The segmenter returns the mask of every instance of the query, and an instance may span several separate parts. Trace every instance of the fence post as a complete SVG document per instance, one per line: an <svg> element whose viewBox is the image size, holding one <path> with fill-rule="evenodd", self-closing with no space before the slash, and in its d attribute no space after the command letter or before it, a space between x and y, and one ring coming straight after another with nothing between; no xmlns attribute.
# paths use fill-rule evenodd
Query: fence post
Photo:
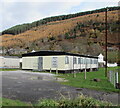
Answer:
<svg viewBox="0 0 120 108"><path fill-rule="evenodd" d="M118 73L117 71L116 74L116 88L119 89L120 88L119 85Z"/></svg>
<svg viewBox="0 0 120 108"><path fill-rule="evenodd" d="M114 88L116 84L115 81L116 83L115 79L116 81L115 76L115 72L113 72L114 76Z"/></svg>
<svg viewBox="0 0 120 108"><path fill-rule="evenodd" d="M50 74L51 72L51 67L50 69Z"/></svg>
<svg viewBox="0 0 120 108"><path fill-rule="evenodd" d="M112 83L114 86L114 75L113 70L111 75L112 79Z"/></svg>
<svg viewBox="0 0 120 108"><path fill-rule="evenodd" d="M110 71L111 75L111 82L114 86L114 76L113 71Z"/></svg>
<svg viewBox="0 0 120 108"><path fill-rule="evenodd" d="M84 74L84 79L86 79L86 68Z"/></svg>
<svg viewBox="0 0 120 108"><path fill-rule="evenodd" d="M110 71L108 71L109 73L109 78L108 76L109 79L108 80L110 81Z"/></svg>
<svg viewBox="0 0 120 108"><path fill-rule="evenodd" d="M112 84L112 71L109 71L110 76L109 74L110 79L109 77L109 79Z"/></svg>
<svg viewBox="0 0 120 108"><path fill-rule="evenodd" d="M56 67L56 73L58 76L58 71Z"/></svg>
<svg viewBox="0 0 120 108"><path fill-rule="evenodd" d="M118 78L118 72L116 72L116 83L119 83Z"/></svg>

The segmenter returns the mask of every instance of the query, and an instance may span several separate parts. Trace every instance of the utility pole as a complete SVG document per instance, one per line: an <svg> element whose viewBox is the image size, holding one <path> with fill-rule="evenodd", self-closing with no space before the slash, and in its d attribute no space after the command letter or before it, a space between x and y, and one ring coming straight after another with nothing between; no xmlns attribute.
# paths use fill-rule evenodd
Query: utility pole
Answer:
<svg viewBox="0 0 120 108"><path fill-rule="evenodd" d="M107 14L108 8L106 6L105 13L105 59L106 57L105 62L105 77L107 77Z"/></svg>

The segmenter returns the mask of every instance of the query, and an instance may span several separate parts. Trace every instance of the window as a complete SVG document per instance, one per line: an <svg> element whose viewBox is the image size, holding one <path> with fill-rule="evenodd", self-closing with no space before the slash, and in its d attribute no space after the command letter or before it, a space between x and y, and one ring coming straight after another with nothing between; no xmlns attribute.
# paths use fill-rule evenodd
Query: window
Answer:
<svg viewBox="0 0 120 108"><path fill-rule="evenodd" d="M90 64L92 64L92 57L90 60Z"/></svg>
<svg viewBox="0 0 120 108"><path fill-rule="evenodd" d="M88 60L90 59L86 58L86 63L87 65L89 61Z"/></svg>
<svg viewBox="0 0 120 108"><path fill-rule="evenodd" d="M56 57L52 57L52 66L53 68L57 68L58 66L58 58Z"/></svg>
<svg viewBox="0 0 120 108"><path fill-rule="evenodd" d="M94 64L94 59L92 59L92 64Z"/></svg>
<svg viewBox="0 0 120 108"><path fill-rule="evenodd" d="M83 64L86 64L86 58L83 58Z"/></svg>
<svg viewBox="0 0 120 108"><path fill-rule="evenodd" d="M81 58L78 58L78 64L81 64Z"/></svg>
<svg viewBox="0 0 120 108"><path fill-rule="evenodd" d="M65 64L69 64L69 57L67 55L65 58Z"/></svg>
<svg viewBox="0 0 120 108"><path fill-rule="evenodd" d="M87 64L90 64L90 58L87 59Z"/></svg>
<svg viewBox="0 0 120 108"><path fill-rule="evenodd" d="M81 58L81 64L83 64L83 58Z"/></svg>
<svg viewBox="0 0 120 108"><path fill-rule="evenodd" d="M73 63L76 64L77 64L77 58L75 57L73 57Z"/></svg>
<svg viewBox="0 0 120 108"><path fill-rule="evenodd" d="M94 59L92 59L92 64L97 64L98 62L98 60Z"/></svg>
<svg viewBox="0 0 120 108"><path fill-rule="evenodd" d="M98 60L95 60L95 64L99 63L98 62Z"/></svg>

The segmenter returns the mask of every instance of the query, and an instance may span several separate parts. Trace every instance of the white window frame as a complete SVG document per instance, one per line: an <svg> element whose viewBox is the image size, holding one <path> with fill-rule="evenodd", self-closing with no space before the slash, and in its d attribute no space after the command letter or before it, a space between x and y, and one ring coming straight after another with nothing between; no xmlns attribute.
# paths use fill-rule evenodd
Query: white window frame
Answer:
<svg viewBox="0 0 120 108"><path fill-rule="evenodd" d="M65 64L69 64L69 57L67 55L65 58Z"/></svg>
<svg viewBox="0 0 120 108"><path fill-rule="evenodd" d="M73 64L77 64L77 58L75 57L73 57Z"/></svg>
<svg viewBox="0 0 120 108"><path fill-rule="evenodd" d="M78 64L81 64L81 58L78 58Z"/></svg>

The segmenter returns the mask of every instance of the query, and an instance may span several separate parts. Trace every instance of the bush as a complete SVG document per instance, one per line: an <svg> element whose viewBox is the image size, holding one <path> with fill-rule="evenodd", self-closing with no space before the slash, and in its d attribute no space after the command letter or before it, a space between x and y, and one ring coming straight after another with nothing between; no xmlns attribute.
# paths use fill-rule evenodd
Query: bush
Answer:
<svg viewBox="0 0 120 108"><path fill-rule="evenodd" d="M111 103L99 101L90 97L86 97L86 96L81 95L79 96L78 97L74 99L70 99L66 98L65 97L59 100L55 100L57 101L50 99L44 99L39 102L36 106L39 106L41 108L45 108L49 107L50 108L54 107L61 108L76 108L83 107L88 108L92 107L97 108L99 106L112 106L112 104Z"/></svg>
<svg viewBox="0 0 120 108"><path fill-rule="evenodd" d="M58 105L58 104L55 100L49 99L44 99L40 101L37 105L38 106L40 106L40 108L53 107L59 106Z"/></svg>

